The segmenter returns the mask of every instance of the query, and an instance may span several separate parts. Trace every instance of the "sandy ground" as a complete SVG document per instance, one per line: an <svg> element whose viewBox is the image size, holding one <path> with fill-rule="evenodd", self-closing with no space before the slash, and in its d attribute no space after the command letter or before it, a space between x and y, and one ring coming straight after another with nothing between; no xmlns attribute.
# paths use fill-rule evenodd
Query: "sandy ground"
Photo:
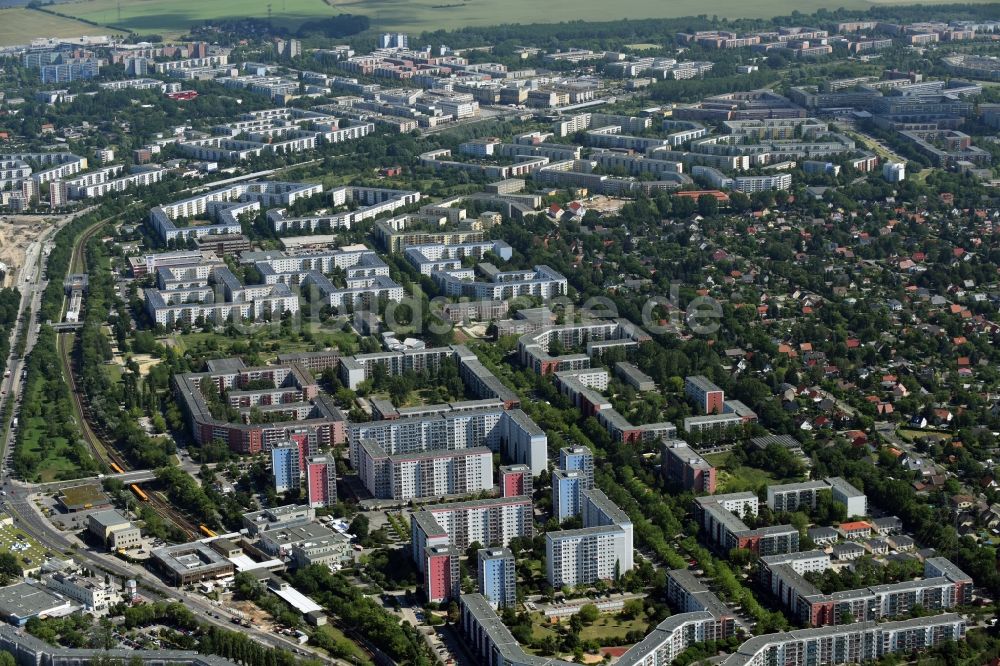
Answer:
<svg viewBox="0 0 1000 666"><path fill-rule="evenodd" d="M159 363L160 359L151 356L147 354L131 354L131 358L138 364L140 375L144 377L148 374L150 369ZM112 360L118 365L124 367L126 363L126 358L116 352Z"/></svg>
<svg viewBox="0 0 1000 666"><path fill-rule="evenodd" d="M4 281L3 286L13 286L18 269L23 265L27 248L42 232L52 224L54 218L47 216L25 215L5 215L0 218L0 259L8 268Z"/></svg>

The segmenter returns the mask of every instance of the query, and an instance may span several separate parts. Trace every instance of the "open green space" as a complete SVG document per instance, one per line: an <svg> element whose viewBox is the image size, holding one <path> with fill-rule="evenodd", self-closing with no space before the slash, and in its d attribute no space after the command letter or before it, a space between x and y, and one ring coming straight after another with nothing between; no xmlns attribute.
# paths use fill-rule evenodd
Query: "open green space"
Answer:
<svg viewBox="0 0 1000 666"><path fill-rule="evenodd" d="M931 439L943 442L950 440L953 436L949 433L907 429L902 428L897 431L900 437L908 441L912 442L918 439Z"/></svg>
<svg viewBox="0 0 1000 666"><path fill-rule="evenodd" d="M51 437L47 435L48 420L43 417L33 417L24 421L22 425L24 429L23 439L19 445L28 453L37 457L40 461L37 466L37 477L31 480L43 483L74 477L73 471L77 468L77 464L68 458L71 452L68 440L63 437Z"/></svg>
<svg viewBox="0 0 1000 666"><path fill-rule="evenodd" d="M113 25L144 33L179 35L192 25L209 19L232 18L250 18L267 19L270 5L273 23L295 29L304 22L344 13L360 14L370 17L375 30L391 29L418 32L502 23L555 23L574 20L593 21L694 16L705 13L707 9L699 0L676 0L668 3L661 0L626 0L622 3L608 3L595 0L551 0L542 4L531 0L507 0L501 5L485 0L216 0L207 3L196 0L132 0L120 3L116 0L81 0L59 4L56 9L61 13L107 25ZM710 9L712 14L729 17L763 18L788 14L791 8L786 4L773 0L749 4L738 0L718 0ZM806 0L793 8L803 13L829 8L829 3L819 0ZM844 0L836 6L851 9L865 10L876 4L865 0ZM878 2L882 5L894 2Z"/></svg>
<svg viewBox="0 0 1000 666"><path fill-rule="evenodd" d="M328 624L315 628L315 634L322 634L324 638L321 644L326 645L333 643L338 647L338 652L337 656L349 659L351 663L360 666L370 666L372 663L367 654L363 651L338 628L332 625Z"/></svg>
<svg viewBox="0 0 1000 666"><path fill-rule="evenodd" d="M586 641L595 641L601 644L615 644L621 641L631 631L645 632L649 622L644 613L632 618L624 618L618 613L606 613L590 624L585 624L580 631L580 639ZM547 638L557 636L559 627L567 625L569 618L563 618L560 622L556 622L542 613L531 613L532 623L532 635L534 642L543 641Z"/></svg>
<svg viewBox="0 0 1000 666"><path fill-rule="evenodd" d="M22 567L31 568L40 565L45 558L46 550L32 538L11 523L4 521L0 522L0 552L9 552L16 556ZM0 518L7 519L6 514Z"/></svg>
<svg viewBox="0 0 1000 666"><path fill-rule="evenodd" d="M777 478L767 471L753 467L743 465L730 469L728 465L731 456L731 452L705 455L705 460L717 468L717 492L722 493L740 492L749 490L754 491L760 486L783 480Z"/></svg>
<svg viewBox="0 0 1000 666"><path fill-rule="evenodd" d="M69 18L65 18L23 8L0 9L0 46L5 46L28 43L32 37L76 37L86 35L103 34L107 32L99 27Z"/></svg>

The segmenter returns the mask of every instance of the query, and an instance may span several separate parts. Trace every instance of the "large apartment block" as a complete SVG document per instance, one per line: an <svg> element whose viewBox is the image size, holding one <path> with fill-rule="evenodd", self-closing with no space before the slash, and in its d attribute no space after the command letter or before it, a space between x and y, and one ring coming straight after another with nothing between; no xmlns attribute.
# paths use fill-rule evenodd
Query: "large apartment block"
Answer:
<svg viewBox="0 0 1000 666"><path fill-rule="evenodd" d="M489 545L506 547L512 537L534 537L531 496L516 496L485 499L425 506L411 515L412 556L422 573L424 564L424 550L432 545L449 545L463 551L473 542Z"/></svg>
<svg viewBox="0 0 1000 666"><path fill-rule="evenodd" d="M612 580L625 571L624 565L626 544L625 532L620 526L611 525L550 532L546 533L547 574L549 583L556 588L566 585L572 586L592 583L598 580Z"/></svg>
<svg viewBox="0 0 1000 666"><path fill-rule="evenodd" d="M758 499L754 493L745 492L724 495L696 498L695 503L695 512L710 541L723 551L727 551L733 548L746 548L760 556L790 553L798 551L799 545L799 531L791 525L774 526L752 529L748 528L738 516L758 514Z"/></svg>
<svg viewBox="0 0 1000 666"><path fill-rule="evenodd" d="M704 414L719 414L723 413L724 391L705 377L699 375L685 377L684 392Z"/></svg>
<svg viewBox="0 0 1000 666"><path fill-rule="evenodd" d="M351 424L349 434L351 464L360 473L377 472L377 468L366 469L367 457L373 457L364 451L362 444L369 439L376 442L384 453L390 456L445 449L450 450L480 447L502 452L512 462L529 465L534 475L546 468L547 437L522 410L504 410L499 402L492 406L480 406L478 401L465 410L461 402L444 406L447 411L401 418ZM373 480L376 485L381 482Z"/></svg>
<svg viewBox="0 0 1000 666"><path fill-rule="evenodd" d="M546 532L547 564L548 581L555 587L566 585L588 584L600 580L609 580L633 568L633 526L629 517L602 492L594 488L581 493L580 502L584 528L578 529Z"/></svg>
<svg viewBox="0 0 1000 666"><path fill-rule="evenodd" d="M823 481L807 481L807 482L772 485L767 486L767 506L777 512L794 512L803 508L816 509L819 493L830 491L830 486Z"/></svg>
<svg viewBox="0 0 1000 666"><path fill-rule="evenodd" d="M560 523L580 514L581 493L586 484L586 478L583 472L575 470L567 470L557 469L552 472L552 489L551 493L553 517Z"/></svg>
<svg viewBox="0 0 1000 666"><path fill-rule="evenodd" d="M582 472L585 478L586 488L594 488L594 462L593 453L588 446L577 445L560 448L559 456L558 468L562 470L573 470Z"/></svg>
<svg viewBox="0 0 1000 666"><path fill-rule="evenodd" d="M872 621L908 615L916 606L933 611L948 609L971 602L973 589L972 579L945 558L929 558L925 565L925 578L824 594L805 579L803 574L823 572L831 567L830 557L823 551L810 551L762 558L761 581L788 610L804 624L816 627L841 624L847 618Z"/></svg>
<svg viewBox="0 0 1000 666"><path fill-rule="evenodd" d="M514 606L516 602L516 582L515 559L513 554L508 548L485 548L479 550L477 554L478 565L477 572L478 590L494 608Z"/></svg>
<svg viewBox="0 0 1000 666"><path fill-rule="evenodd" d="M845 505L847 509L847 513L848 517L855 516L866 516L868 511L866 495L845 480L839 477L831 477L826 480L830 487L834 500Z"/></svg>
<svg viewBox="0 0 1000 666"><path fill-rule="evenodd" d="M234 452L254 454L303 437L308 439L310 452L344 442L346 418L327 396L320 393L310 373L297 364L248 367L238 358L208 360L206 372L181 374L173 377L174 393L187 419L195 442L204 443L220 440L226 442ZM273 419L266 423L251 423L250 410L261 410ZM237 410L238 418L230 422L222 412L221 400L223 395L230 409ZM205 396L206 388L219 393L219 400ZM273 388L259 388L262 381Z"/></svg>
<svg viewBox="0 0 1000 666"><path fill-rule="evenodd" d="M446 495L469 494L493 489L492 451L485 447L475 447L455 450L439 449L417 452L388 455L375 440L366 440L360 443L362 460L359 469L359 476L373 497L403 501Z"/></svg>
<svg viewBox="0 0 1000 666"><path fill-rule="evenodd" d="M714 494L716 487L716 469L682 440L665 440L662 445L662 467L664 475L668 482L679 485L685 490L700 493Z"/></svg>

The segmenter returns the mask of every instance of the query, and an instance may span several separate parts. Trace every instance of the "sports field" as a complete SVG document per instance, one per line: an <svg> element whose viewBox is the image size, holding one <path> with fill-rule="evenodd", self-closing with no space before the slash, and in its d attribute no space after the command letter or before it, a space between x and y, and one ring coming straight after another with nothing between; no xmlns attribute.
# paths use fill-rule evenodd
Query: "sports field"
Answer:
<svg viewBox="0 0 1000 666"><path fill-rule="evenodd" d="M75 37L89 35L107 34L106 30L74 20L50 15L41 12L20 8L0 9L0 46L28 43L32 37Z"/></svg>
<svg viewBox="0 0 1000 666"><path fill-rule="evenodd" d="M682 17L703 14L731 17L765 17L788 14L794 8L805 14L831 5L825 0L803 0L793 7L778 0L767 0L749 3L739 0L716 0L707 4L702 0L624 0L614 3L597 0L505 0L499 3L494 0L120 0L71 0L54 6L58 12L108 25L114 25L144 33L158 33L169 37L178 35L194 24L207 19L246 17L266 19L270 5L274 23L295 29L305 21L343 13L363 14L371 17L373 30L398 30L416 33L423 31L505 23L551 23L576 20L595 21L605 20ZM878 4L890 4L896 0L839 0L837 6L863 10ZM904 0L909 3L925 0Z"/></svg>

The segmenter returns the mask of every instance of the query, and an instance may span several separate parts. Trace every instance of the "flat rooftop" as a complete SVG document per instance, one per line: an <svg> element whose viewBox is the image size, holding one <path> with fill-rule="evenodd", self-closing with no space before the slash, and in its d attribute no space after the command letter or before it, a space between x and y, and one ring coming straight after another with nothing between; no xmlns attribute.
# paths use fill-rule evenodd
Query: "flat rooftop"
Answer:
<svg viewBox="0 0 1000 666"><path fill-rule="evenodd" d="M30 618L66 604L66 599L56 595L41 586L26 582L22 582L0 588L0 615L22 618Z"/></svg>

